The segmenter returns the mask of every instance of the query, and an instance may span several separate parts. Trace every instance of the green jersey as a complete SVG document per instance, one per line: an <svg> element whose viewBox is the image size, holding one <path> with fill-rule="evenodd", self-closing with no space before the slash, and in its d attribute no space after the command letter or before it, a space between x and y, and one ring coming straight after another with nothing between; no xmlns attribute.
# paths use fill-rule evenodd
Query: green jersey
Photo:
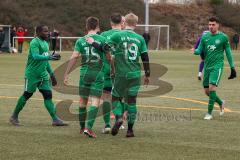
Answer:
<svg viewBox="0 0 240 160"><path fill-rule="evenodd" d="M29 51L27 63L25 71L25 77L29 78L33 78L47 80L48 78L48 73L52 74L53 72L48 61L49 59L49 47L48 42L37 37L30 42L30 46Z"/></svg>
<svg viewBox="0 0 240 160"><path fill-rule="evenodd" d="M104 65L103 60L105 57L105 53L100 51L101 50L96 49L86 42L86 38L88 37L92 37L97 44L103 45L105 42L105 38L101 36L96 34L91 34L93 35L87 35L77 40L76 44L75 45L75 51L79 52L82 58L81 61L82 67L81 65L80 72L80 76L86 76L90 78L89 82L92 82L92 80L96 80L97 77L99 79L97 80L103 81L104 75L103 69Z"/></svg>
<svg viewBox="0 0 240 160"><path fill-rule="evenodd" d="M104 62L104 77L105 81L104 84L105 82L105 87L112 87L112 84L110 76L110 66L109 62L105 57ZM101 33L101 36L105 37L107 41L111 39L110 38L113 34L122 31L118 29L112 29Z"/></svg>
<svg viewBox="0 0 240 160"><path fill-rule="evenodd" d="M221 32L216 33L218 34L213 34L210 32L206 32L208 33L204 34L201 40L200 44L197 49L196 49L194 54L199 55L203 50L205 54L204 67L207 69L214 68L214 67L218 68L222 68L224 64L224 52L225 50L226 54L230 67L233 68L234 66L232 56L232 54L229 42L227 35Z"/></svg>
<svg viewBox="0 0 240 160"><path fill-rule="evenodd" d="M101 36L105 37L108 41L109 40L113 34L118 32L122 30L116 29L112 29L101 33Z"/></svg>
<svg viewBox="0 0 240 160"><path fill-rule="evenodd" d="M120 32L116 32L118 33L113 34L108 42L110 46L113 46L113 50L115 50L111 53L114 55L115 77L120 77L133 78L140 77L141 75L141 66L139 62L139 58L141 54L147 52L147 49L146 44L143 37L132 30L123 30Z"/></svg>

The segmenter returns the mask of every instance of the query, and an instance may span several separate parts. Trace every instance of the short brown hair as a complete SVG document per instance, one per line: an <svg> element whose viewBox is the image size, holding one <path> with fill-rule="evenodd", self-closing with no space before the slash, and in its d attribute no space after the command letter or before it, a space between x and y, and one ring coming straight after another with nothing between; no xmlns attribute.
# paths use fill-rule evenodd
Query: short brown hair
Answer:
<svg viewBox="0 0 240 160"><path fill-rule="evenodd" d="M99 19L95 17L88 17L86 20L86 27L87 31L91 30L95 30L96 29L99 27Z"/></svg>
<svg viewBox="0 0 240 160"><path fill-rule="evenodd" d="M125 23L131 26L137 25L138 21L138 16L134 15L136 14L130 13L126 15L125 16Z"/></svg>

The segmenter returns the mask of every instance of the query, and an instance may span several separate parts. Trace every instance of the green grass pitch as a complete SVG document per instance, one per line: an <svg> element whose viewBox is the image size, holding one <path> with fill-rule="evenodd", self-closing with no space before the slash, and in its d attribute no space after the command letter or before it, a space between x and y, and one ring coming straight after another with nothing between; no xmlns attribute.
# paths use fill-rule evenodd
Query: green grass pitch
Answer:
<svg viewBox="0 0 240 160"><path fill-rule="evenodd" d="M138 98L138 110L140 114L135 126L135 133L136 137L129 139L125 138L126 130L120 131L119 135L115 136L101 134L103 123L102 117L97 118L94 129L97 135L97 139L91 139L79 134L79 127L78 122L69 122L70 126L61 128L51 127L51 119L43 105L42 98L38 91L27 104L20 114L21 127L14 127L9 124L8 120L15 106L17 99L23 92L24 76L24 71L27 55L26 53L13 55L5 54L0 54L0 159L18 159L22 160L33 159L86 159L93 160L100 159L104 160L113 159L119 159L144 160L148 159L165 160L191 160L196 159L237 160L240 156L240 84L239 78L232 80L226 80L230 73L227 61L225 64L225 70L219 87L217 90L218 95L226 101L226 107L228 111L223 117L219 117L219 108L214 108L214 119L210 121L204 121L203 117L207 110L207 106L208 98L203 94L201 82L197 80L198 65L200 58L191 54L190 51L163 51L159 53L155 52L150 53L150 62L162 64L168 68L168 72L161 77L161 79L173 85L173 90L167 94L150 98ZM78 101L78 95L65 95L54 91L53 94L54 101L68 98ZM61 61L51 63L54 69L70 58L71 52L63 52ZM78 84L79 71L77 70L70 75L70 84ZM238 67L240 56L239 52L234 52L235 63ZM77 102L73 105L77 107Z"/></svg>

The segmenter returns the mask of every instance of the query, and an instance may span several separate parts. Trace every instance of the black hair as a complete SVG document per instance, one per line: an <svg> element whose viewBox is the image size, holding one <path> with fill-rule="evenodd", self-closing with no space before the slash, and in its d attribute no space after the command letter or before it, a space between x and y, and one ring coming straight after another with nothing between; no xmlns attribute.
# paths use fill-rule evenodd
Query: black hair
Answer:
<svg viewBox="0 0 240 160"><path fill-rule="evenodd" d="M112 23L116 24L120 24L122 20L122 15L118 13L115 13L111 15L110 20Z"/></svg>
<svg viewBox="0 0 240 160"><path fill-rule="evenodd" d="M43 28L47 26L45 25L40 25L36 27L36 32L37 34L41 32L42 32Z"/></svg>
<svg viewBox="0 0 240 160"><path fill-rule="evenodd" d="M87 31L91 30L95 30L98 26L99 28L99 19L95 17L88 17L86 21L86 27Z"/></svg>
<svg viewBox="0 0 240 160"><path fill-rule="evenodd" d="M210 17L209 20L209 22L215 22L219 23L219 21L218 17L212 16L214 17Z"/></svg>

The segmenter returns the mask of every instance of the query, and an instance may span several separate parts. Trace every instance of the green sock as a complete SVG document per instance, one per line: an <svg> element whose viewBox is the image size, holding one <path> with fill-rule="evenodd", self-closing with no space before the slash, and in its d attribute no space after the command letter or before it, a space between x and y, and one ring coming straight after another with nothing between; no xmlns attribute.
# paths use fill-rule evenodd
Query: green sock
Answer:
<svg viewBox="0 0 240 160"><path fill-rule="evenodd" d="M223 102L216 94L216 98L215 102L217 102L219 106L221 106ZM209 96L209 95L208 94L208 96Z"/></svg>
<svg viewBox="0 0 240 160"><path fill-rule="evenodd" d="M105 125L110 127L110 116L111 106L110 102L105 101L105 103L104 101L102 105L104 106L102 106L103 112L103 117L105 124Z"/></svg>
<svg viewBox="0 0 240 160"><path fill-rule="evenodd" d="M88 111L87 120L87 127L88 129L92 129L94 123L97 115L98 109L98 108L94 106L90 106Z"/></svg>
<svg viewBox="0 0 240 160"><path fill-rule="evenodd" d="M217 97L216 92L217 91L209 91L209 98L208 109L208 113L211 114L212 114L212 109L213 111L214 104L216 100L216 95Z"/></svg>
<svg viewBox="0 0 240 160"><path fill-rule="evenodd" d="M216 94L216 102L219 104L217 105L221 106L223 102Z"/></svg>
<svg viewBox="0 0 240 160"><path fill-rule="evenodd" d="M20 112L24 107L26 103L26 100L24 96L21 96L18 100L18 101L15 108L12 116L16 118L18 118L18 115Z"/></svg>
<svg viewBox="0 0 240 160"><path fill-rule="evenodd" d="M52 99L47 99L49 100L44 100L44 104L49 113L53 120L56 120L57 119L56 112Z"/></svg>
<svg viewBox="0 0 240 160"><path fill-rule="evenodd" d="M137 111L136 104L128 104L127 111L128 109L128 127L131 127L129 128L128 129L128 130L132 130L132 128L134 124L136 119L136 115Z"/></svg>
<svg viewBox="0 0 240 160"><path fill-rule="evenodd" d="M115 116L120 116L123 114L122 110L123 112L123 107L124 107L122 103L119 101L114 101L112 104L113 108L113 112Z"/></svg>
<svg viewBox="0 0 240 160"><path fill-rule="evenodd" d="M84 129L85 128L85 124L87 112L85 111L87 111L86 108L87 107L81 108L80 106L79 111L79 121L81 129Z"/></svg>

